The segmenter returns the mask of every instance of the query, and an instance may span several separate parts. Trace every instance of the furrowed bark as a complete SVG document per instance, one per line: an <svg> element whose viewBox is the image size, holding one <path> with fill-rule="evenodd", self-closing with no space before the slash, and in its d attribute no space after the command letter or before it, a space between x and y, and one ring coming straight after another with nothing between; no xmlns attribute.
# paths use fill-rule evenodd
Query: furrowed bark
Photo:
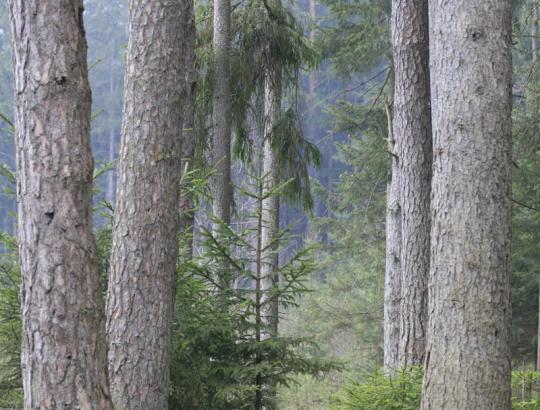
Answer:
<svg viewBox="0 0 540 410"><path fill-rule="evenodd" d="M512 5L510 0L473 0L461 1L429 0L431 90L432 94L434 162L433 173L432 219L428 338L422 401L422 409L465 409L506 410L510 408L510 357L511 159L511 29Z"/></svg>
<svg viewBox="0 0 540 410"><path fill-rule="evenodd" d="M92 233L92 189L94 164L91 151L90 138L91 93L88 81L87 50L83 20L83 2L79 0L48 2L36 0L9 0L13 46L13 59L15 75L15 110L18 218L18 234L22 283L21 291L23 331L21 360L25 409L111 409L107 376L105 333L103 323L103 300L101 294L95 240Z"/></svg>
<svg viewBox="0 0 540 410"><path fill-rule="evenodd" d="M422 364L424 358L427 320L427 284L429 273L430 235L430 208L432 153L430 95L429 84L428 5L427 0L394 0L392 6L393 51L395 79L393 131L394 137L398 142L397 149L399 159L401 222L401 293L400 312L399 363L401 367Z"/></svg>
<svg viewBox="0 0 540 410"><path fill-rule="evenodd" d="M131 0L129 6L129 35L126 68L122 133L118 164L117 195L114 219L110 277L107 305L107 333L109 345L109 370L113 403L117 409L167 409L168 397L174 279L178 251L181 138L185 77L182 52L187 27L183 13L186 8L181 0Z"/></svg>

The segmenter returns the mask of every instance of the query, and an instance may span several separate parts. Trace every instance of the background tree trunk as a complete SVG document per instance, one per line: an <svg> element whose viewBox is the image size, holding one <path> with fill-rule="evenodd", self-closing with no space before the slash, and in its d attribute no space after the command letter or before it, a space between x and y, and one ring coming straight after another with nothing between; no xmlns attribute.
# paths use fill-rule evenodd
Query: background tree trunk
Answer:
<svg viewBox="0 0 540 410"><path fill-rule="evenodd" d="M510 0L470 0L466 2L430 0L429 6L431 87L432 95L434 153L431 252L431 264L429 286L429 309L428 344L421 409L467 409L506 410L510 408L510 327L511 141L511 29L512 5Z"/></svg>
<svg viewBox="0 0 540 410"><path fill-rule="evenodd" d="M430 97L429 84L428 5L426 0L394 0L392 6L392 31L395 80L393 123L393 134L398 143L397 154L399 158L401 222L401 291L399 351L399 364L405 366L422 364L425 351L425 335L427 323L427 283L429 272L430 234L430 209L432 150Z"/></svg>
<svg viewBox="0 0 540 410"><path fill-rule="evenodd" d="M184 2L186 8L184 12L186 27L185 45L183 59L184 57L185 76L186 80L185 99L182 132L182 172L191 172L194 168L196 141L195 121L196 101L196 83L197 79L195 47L196 45L196 31L194 9L194 4L193 0L188 0ZM193 253L194 204L193 194L187 189L181 192L180 209L182 213L180 219L180 231L187 235L186 252L185 258L191 258Z"/></svg>
<svg viewBox="0 0 540 410"><path fill-rule="evenodd" d="M113 103L116 92L116 87L114 65L114 58L116 46L113 40L113 54L110 58L109 67L110 70L109 75L109 86L110 100L108 106L109 126L108 156L108 161L111 162L115 160L116 137L115 128ZM107 181L105 199L111 203L114 203L115 186L114 181L114 173L111 169L107 174Z"/></svg>
<svg viewBox="0 0 540 410"><path fill-rule="evenodd" d="M278 337L279 307L279 301L275 294L279 281L278 273L279 261L279 243L277 239L279 228L280 206L279 194L275 193L262 200L261 251L262 255L261 272L261 312L263 329L263 339ZM281 70L277 68L267 72L267 77L265 81L263 153L262 165L263 187L263 195L269 195L279 184L279 175L278 160L273 141L275 130L279 125L281 114ZM267 403L264 408L268 410L276 408L276 386L270 382L265 388L269 390Z"/></svg>
<svg viewBox="0 0 540 410"><path fill-rule="evenodd" d="M92 232L92 205L93 161L90 143L91 94L88 81L87 50L83 21L83 3L79 0L44 2L37 0L10 0L9 4L13 39L13 58L16 82L15 87L18 223L20 262L23 282L21 291L23 326L23 336L21 360L24 391L24 405L26 409L110 409L106 364L106 347L103 320L103 300L101 295L95 242Z"/></svg>
<svg viewBox="0 0 540 410"><path fill-rule="evenodd" d="M107 309L107 333L109 345L109 371L114 406L120 409L167 409L168 396L174 276L178 251L180 162L183 91L185 83L183 68L183 40L188 26L183 12L186 8L181 0L131 0L129 6L129 37L127 55L122 135L118 166L118 179Z"/></svg>
<svg viewBox="0 0 540 410"><path fill-rule="evenodd" d="M230 224L230 211L232 195L231 174L231 106L230 83L230 36L231 5L230 0L214 0L214 11L213 56L214 60L213 109L213 130L212 153L212 162L215 169L215 174L211 181L211 186L213 198L213 214L226 224ZM218 232L218 225L214 224L214 232Z"/></svg>
<svg viewBox="0 0 540 410"><path fill-rule="evenodd" d="M400 169L399 160L396 154L396 142L393 136L392 116L391 107L387 104L386 108L388 131L388 148L391 155L391 168L387 188L386 233L386 264L384 298L384 366L385 372L390 373L398 367L399 359L400 312L401 290L401 218L400 195Z"/></svg>
<svg viewBox="0 0 540 410"><path fill-rule="evenodd" d="M540 7L538 4L533 4L531 32L531 62L533 66L533 81L535 81L535 86L538 87L538 59L538 7ZM538 307L539 311L538 314L537 357L536 370L540 372L540 278L539 281L539 298ZM537 119L540 112L540 97L537 95L534 101L534 111Z"/></svg>

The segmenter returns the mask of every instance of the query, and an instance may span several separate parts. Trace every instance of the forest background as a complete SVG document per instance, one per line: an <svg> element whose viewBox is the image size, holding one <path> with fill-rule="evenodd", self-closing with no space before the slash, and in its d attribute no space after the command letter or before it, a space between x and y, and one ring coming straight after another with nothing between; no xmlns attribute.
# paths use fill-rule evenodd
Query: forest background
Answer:
<svg viewBox="0 0 540 410"><path fill-rule="evenodd" d="M322 360L312 369L317 376L297 375L277 392L282 409L325 409L336 403L356 382L368 380L381 367L383 354L382 330L384 285L386 194L390 158L388 150L386 109L393 90L390 36L390 0L312 0L285 4L298 22L309 57L293 71L295 85L285 99L299 119L303 137L314 144L322 154L319 167L308 166L313 205L306 207L307 197L281 204L280 227L291 227L290 242L281 252L285 260L304 248L314 249L315 261L304 284L309 291L295 296L295 303L286 310L280 322L282 336L311 340L317 345L303 344L297 347L313 358ZM514 1L514 126L513 214L512 351L514 370L534 369L537 359L540 263L540 143L538 111L529 109L540 97L537 55L538 0ZM103 172L96 179L96 228L107 267L108 204L114 204L116 185L114 166L120 138L127 17L127 4L121 1L89 0L86 4L85 21L89 50L89 71L93 95L92 146L96 162ZM2 308L0 343L5 354L0 359L0 405L20 399L19 373L15 372L17 336L13 331L17 318L4 314L18 304L12 299L16 256L11 238L14 231L15 202L13 194L14 145L11 123L13 84L9 22L6 6L0 5L0 112L6 117L1 129L0 148L4 189L0 198L0 228L5 232L0 277ZM198 67L203 67L209 51L208 23L210 10L206 4L199 2L196 6ZM235 4L234 25L238 32L247 31L247 12L256 2L246 1ZM239 187L249 178L239 155L233 166L233 179ZM236 222L241 226L243 212L252 206L239 189L236 198ZM207 204L203 198L195 217L201 227L209 225ZM195 254L204 254L204 231L200 227L195 236ZM243 39L233 43L233 55L242 56L249 43ZM243 76L245 68L236 59L232 66L232 79ZM198 291L187 286L177 292L188 300ZM200 98L204 102L204 73L202 69L198 83ZM195 307L185 306L176 307L179 315ZM195 365L193 373L205 371ZM205 311L202 303L195 308ZM187 381L194 375L183 375ZM199 322L190 325L201 327Z"/></svg>

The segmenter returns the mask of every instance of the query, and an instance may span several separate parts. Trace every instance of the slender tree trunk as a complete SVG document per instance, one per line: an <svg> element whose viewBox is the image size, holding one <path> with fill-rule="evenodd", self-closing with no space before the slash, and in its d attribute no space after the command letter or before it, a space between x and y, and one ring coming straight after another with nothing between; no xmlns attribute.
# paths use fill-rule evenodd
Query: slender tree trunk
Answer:
<svg viewBox="0 0 540 410"><path fill-rule="evenodd" d="M107 376L105 336L103 322L103 300L101 295L95 239L92 234L92 205L93 161L90 142L91 93L88 81L87 50L83 20L83 2L78 0L47 2L36 0L9 0L13 45L13 59L15 75L15 108L17 171L18 231L22 285L21 289L23 330L21 359L25 409L111 409Z"/></svg>
<svg viewBox="0 0 540 410"><path fill-rule="evenodd" d="M225 223L230 224L230 211L232 195L231 174L231 158L230 154L231 136L231 106L230 83L230 41L231 0L214 0L214 13L213 54L214 61L213 120L212 162L215 169L215 174L212 179L211 184L213 199L213 215ZM219 224L214 224L214 233L218 232Z"/></svg>
<svg viewBox="0 0 540 410"><path fill-rule="evenodd" d="M196 67L195 42L196 44L196 32L193 0L188 0L184 2L186 7L185 12L186 30L184 56L186 83L182 136L182 172L191 172L194 168L196 142L195 121L196 83L197 78ZM193 195L189 188L181 192L180 205L181 214L180 219L180 231L187 235L186 252L184 256L188 259L192 257L193 251L194 206Z"/></svg>
<svg viewBox="0 0 540 410"><path fill-rule="evenodd" d="M115 74L114 67L114 60L116 53L116 48L114 40L113 42L113 52L110 58L109 73L109 88L110 100L108 109L109 111L109 134L108 161L110 162L114 161L115 155L116 136L115 133L115 123L114 118L115 114L112 101L114 101L114 97L116 92L116 84L114 74ZM107 177L106 200L114 204L114 172L109 171Z"/></svg>
<svg viewBox="0 0 540 410"><path fill-rule="evenodd" d="M262 267L263 263L262 256L263 255L262 248L263 212L263 198L264 186L260 185L259 188L259 197L257 205L258 214L257 219L256 244L256 270L255 293L255 322L256 342L260 343L263 339L263 334L262 305L263 301L262 294ZM261 410L263 405L263 388L262 375L257 372L255 379L255 395L254 410ZM257 352L256 362L259 366L262 361L261 353Z"/></svg>
<svg viewBox="0 0 540 410"><path fill-rule="evenodd" d="M277 68L267 74L265 85L264 117L265 121L264 126L262 173L264 177L263 186L263 196L270 195L262 201L262 275L263 301L268 303L265 309L264 320L268 328L268 333L271 338L277 336L278 320L278 303L277 299L269 297L272 290L277 286L278 280L276 272L279 264L278 243L276 239L279 228L279 194L268 195L279 185L279 170L277 153L272 145L275 129L279 126L281 115L281 70Z"/></svg>
<svg viewBox="0 0 540 410"><path fill-rule="evenodd" d="M308 100L311 105L311 111L310 115L313 115L313 107L315 103L316 91L316 70L310 70L308 78ZM309 13L311 21L312 26L310 30L309 37L310 42L315 43L315 34L316 34L314 25L315 25L317 17L317 5L316 0L309 0ZM312 120L312 118L309 119Z"/></svg>
<svg viewBox="0 0 540 410"><path fill-rule="evenodd" d="M384 368L386 373L391 374L399 365L400 308L401 294L401 221L400 192L400 169L399 160L396 154L396 141L393 136L392 115L391 108L388 103L386 107L388 130L388 149L392 156L391 161L391 168L387 188L386 233L386 262L384 304Z"/></svg>
<svg viewBox="0 0 540 410"><path fill-rule="evenodd" d="M538 60L538 4L533 4L534 9L532 13L531 42L531 62L533 66L533 71L535 74L533 78L535 82L535 90L537 90L538 84L538 66L537 68ZM540 372L540 280L539 283L539 297L538 314L537 357L536 370ZM534 100L534 110L536 117L540 112L540 98L537 93Z"/></svg>
<svg viewBox="0 0 540 410"><path fill-rule="evenodd" d="M278 194L269 194L279 185L279 170L277 154L272 144L275 130L279 125L281 114L281 68L276 68L267 72L267 77L265 81L264 122L262 173L264 178L263 183L263 196L269 195L262 200L262 222L261 233L262 241L261 250L262 254L261 275L261 294L263 334L263 338L274 338L278 336L279 309L279 302L276 292L279 281L278 271L279 263L279 244L277 236L279 231L280 199ZM276 408L276 386L271 383L265 387L269 391L267 395L268 399L264 406L267 410Z"/></svg>
<svg viewBox="0 0 540 410"><path fill-rule="evenodd" d="M406 366L422 364L425 351L425 335L427 323L427 284L429 273L430 235L430 207L432 152L430 97L429 85L428 0L394 0L392 6L392 31L395 80L393 132L394 138L399 141L398 148L400 183L401 229L401 289L399 359L400 366Z"/></svg>
<svg viewBox="0 0 540 410"><path fill-rule="evenodd" d="M129 35L127 55L122 132L118 166L118 178L107 308L107 333L109 345L109 370L113 402L117 409L167 409L168 398L174 277L178 251L180 162L183 91L185 82L183 67L183 42L187 28L183 13L185 7L182 0L131 0L129 4Z"/></svg>
<svg viewBox="0 0 540 410"><path fill-rule="evenodd" d="M510 410L510 354L511 164L511 32L512 2L508 0L473 0L463 1L429 0L431 89L432 95L434 153L431 250L431 264L429 284L429 303L428 346L426 356L422 409L445 409Z"/></svg>

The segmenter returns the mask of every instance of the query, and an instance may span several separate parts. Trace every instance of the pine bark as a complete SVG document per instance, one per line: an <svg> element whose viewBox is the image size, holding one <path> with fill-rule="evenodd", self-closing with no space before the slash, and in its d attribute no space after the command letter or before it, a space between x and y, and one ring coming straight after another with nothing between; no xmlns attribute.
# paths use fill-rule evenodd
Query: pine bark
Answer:
<svg viewBox="0 0 540 410"><path fill-rule="evenodd" d="M88 81L87 50L83 20L83 2L79 0L48 2L36 0L9 0L13 46L13 59L15 75L15 105L18 223L18 234L22 283L21 291L23 331L21 359L25 409L111 409L107 376L105 335L103 323L103 300L101 294L95 240L92 233L92 189L94 164L91 151L90 138L91 93Z"/></svg>
<svg viewBox="0 0 540 410"><path fill-rule="evenodd" d="M178 252L181 135L185 76L183 69L183 38L187 35L183 12L186 8L182 0L131 0L129 4L129 36L127 54L122 131L118 167L117 197L114 217L111 267L107 305L107 332L109 347L109 370L113 403L117 409L166 409L168 398L174 278Z"/></svg>
<svg viewBox="0 0 540 410"><path fill-rule="evenodd" d="M428 336L422 404L422 409L445 409L506 410L510 408L510 356L511 162L511 27L512 5L510 0L471 0L463 1L429 0L430 54L434 156L432 210L431 261L428 304L429 312Z"/></svg>
<svg viewBox="0 0 540 410"><path fill-rule="evenodd" d="M398 141L397 154L399 158L401 222L401 293L400 310L399 363L401 367L422 364L424 356L427 321L427 284L429 273L430 235L430 208L432 153L431 120L429 80L428 7L428 0L394 0L392 6L392 29L395 82L394 101L393 136Z"/></svg>
<svg viewBox="0 0 540 410"><path fill-rule="evenodd" d="M231 174L231 109L230 78L231 0L214 0L213 32L213 61L214 79L213 98L213 129L212 152L212 162L215 169L215 174L211 181L211 185L213 200L213 215L226 224L230 224L230 211L232 195ZM214 232L219 233L219 224L214 224Z"/></svg>
<svg viewBox="0 0 540 410"><path fill-rule="evenodd" d="M391 166L387 189L386 230L386 264L384 298L384 371L389 374L396 370L399 364L400 309L401 297L401 217L400 194L400 168L399 159L396 154L396 141L393 136L392 115L391 108L387 105L386 109L388 130L388 149L391 155Z"/></svg>

